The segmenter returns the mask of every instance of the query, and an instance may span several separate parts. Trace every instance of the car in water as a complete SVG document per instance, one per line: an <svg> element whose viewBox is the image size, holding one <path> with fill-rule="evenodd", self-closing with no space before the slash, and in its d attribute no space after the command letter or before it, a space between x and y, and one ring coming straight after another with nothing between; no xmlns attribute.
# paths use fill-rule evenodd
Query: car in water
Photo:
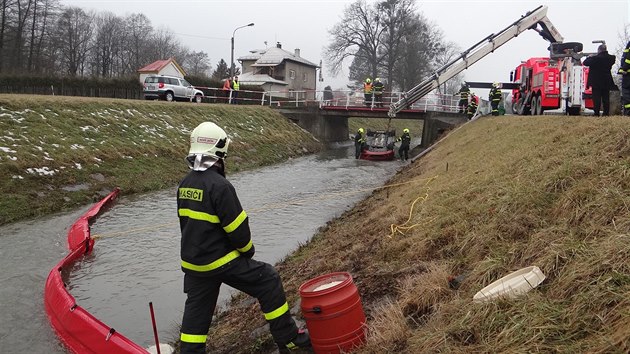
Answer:
<svg viewBox="0 0 630 354"><path fill-rule="evenodd" d="M366 145L360 155L360 159L380 161L390 161L395 159L394 145L396 138L396 134L395 130L375 130L377 131L368 130L366 136Z"/></svg>
<svg viewBox="0 0 630 354"><path fill-rule="evenodd" d="M189 101L198 103L202 102L204 95L203 91L197 89L184 79L179 77L160 75L150 75L145 78L143 86L143 95L146 100L156 100L154 99L169 101Z"/></svg>

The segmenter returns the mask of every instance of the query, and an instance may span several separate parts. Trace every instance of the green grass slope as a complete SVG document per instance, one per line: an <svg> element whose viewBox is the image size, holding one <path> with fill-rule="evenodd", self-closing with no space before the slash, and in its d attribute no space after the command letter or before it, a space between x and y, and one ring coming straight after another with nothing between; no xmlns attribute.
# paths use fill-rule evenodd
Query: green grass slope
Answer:
<svg viewBox="0 0 630 354"><path fill-rule="evenodd" d="M203 121L213 121L224 128L232 140L227 161L228 173L274 163L319 150L322 145L308 133L269 108L257 106L237 106L146 101L22 95L0 95L0 220L1 224L91 203L118 186L126 194L156 190L175 185L188 170L184 160L188 150L190 130Z"/></svg>
<svg viewBox="0 0 630 354"><path fill-rule="evenodd" d="M359 290L368 320L368 342L356 353L499 353L561 352L628 353L630 349L630 131L627 117L600 118L552 116L536 117L484 117L453 131L429 153L406 167L387 184L351 210L328 224L305 245L278 265L292 307L299 298L298 286L309 279L328 272L347 271L351 273ZM222 315L211 329L208 341L211 352L234 353L273 352L273 344L267 332L255 330L265 324L257 306L241 298L234 299L232 308ZM472 301L473 295L485 286L514 270L533 265L540 267L547 278L541 285L521 297L477 303ZM463 275L460 288L450 289L447 278Z"/></svg>

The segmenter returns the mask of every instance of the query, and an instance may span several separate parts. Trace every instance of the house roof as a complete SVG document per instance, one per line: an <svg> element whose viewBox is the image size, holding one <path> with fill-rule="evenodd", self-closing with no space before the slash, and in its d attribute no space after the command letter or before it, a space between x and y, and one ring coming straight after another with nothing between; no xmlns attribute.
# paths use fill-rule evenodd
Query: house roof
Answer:
<svg viewBox="0 0 630 354"><path fill-rule="evenodd" d="M186 75L185 70L177 63L175 59L171 57L172 58L162 60L158 60L150 64L149 64L142 68L138 69L138 72L143 73L157 73L165 67L171 63L184 75Z"/></svg>
<svg viewBox="0 0 630 354"><path fill-rule="evenodd" d="M240 61L255 60L255 63L251 65L255 67L260 66L275 66L281 64L283 61L288 60L294 61L311 67L319 68L319 66L303 58L278 47L270 47L272 48L254 50L250 51L251 54L237 58Z"/></svg>
<svg viewBox="0 0 630 354"><path fill-rule="evenodd" d="M261 85L269 83L283 85L288 85L288 83L284 81L278 80L266 74L253 74L252 72L248 72L242 74L238 76L240 84L253 85Z"/></svg>

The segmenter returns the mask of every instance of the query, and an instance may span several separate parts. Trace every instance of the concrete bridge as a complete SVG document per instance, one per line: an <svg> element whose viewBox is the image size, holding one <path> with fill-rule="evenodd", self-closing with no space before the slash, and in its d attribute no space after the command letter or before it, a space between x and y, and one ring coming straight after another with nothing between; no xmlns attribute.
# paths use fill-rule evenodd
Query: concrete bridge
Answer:
<svg viewBox="0 0 630 354"><path fill-rule="evenodd" d="M389 108L375 108L356 106L314 106L312 107L275 107L279 112L321 140L327 142L334 142L347 141L349 137L348 117L365 118L389 118L388 114ZM425 148L431 145L443 132L467 121L466 115L450 111L427 110L421 109L408 109L398 113L394 119L423 120L423 126L421 147Z"/></svg>

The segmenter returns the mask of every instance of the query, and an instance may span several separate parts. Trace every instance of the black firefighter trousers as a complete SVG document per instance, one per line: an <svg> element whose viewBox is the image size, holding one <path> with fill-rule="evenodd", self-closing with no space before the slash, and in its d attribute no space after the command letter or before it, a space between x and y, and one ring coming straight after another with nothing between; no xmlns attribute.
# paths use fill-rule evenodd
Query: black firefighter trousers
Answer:
<svg viewBox="0 0 630 354"><path fill-rule="evenodd" d="M187 295L181 330L182 334L197 336L202 339L207 335L215 309L221 284L224 283L249 295L258 299L261 308L270 327L270 331L276 343L283 345L294 339L297 334L298 329L289 312L285 294L280 278L276 270L270 264L243 257L239 257L228 264L226 269L217 274L210 277L201 277L188 274L184 275L184 291ZM181 347L181 354L205 353L205 340L189 342L182 340Z"/></svg>

